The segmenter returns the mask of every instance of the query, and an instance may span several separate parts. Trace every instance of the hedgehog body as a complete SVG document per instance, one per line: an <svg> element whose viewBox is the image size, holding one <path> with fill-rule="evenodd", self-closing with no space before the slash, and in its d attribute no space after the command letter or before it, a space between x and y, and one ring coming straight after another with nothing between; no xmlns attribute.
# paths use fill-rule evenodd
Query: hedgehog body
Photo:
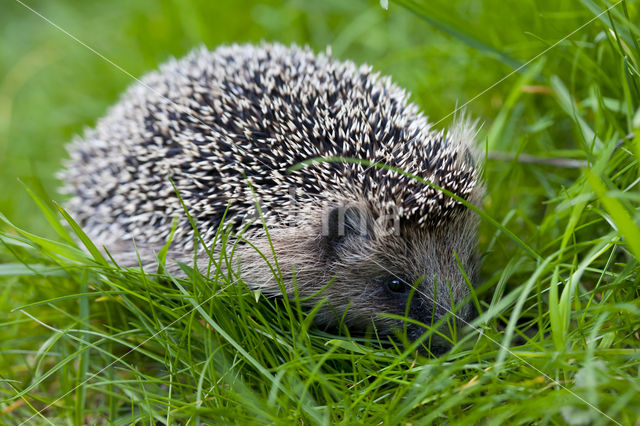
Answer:
<svg viewBox="0 0 640 426"><path fill-rule="evenodd" d="M233 257L239 262L242 281L271 295L281 291L265 259L273 260L272 247L287 291L293 293L294 280L302 297L314 294L333 280L322 295L328 301L316 318L321 324L332 325L343 316L350 327L361 330L374 323L380 333L392 332L399 321L378 316L381 312L403 316L409 303L409 316L426 324L442 316L469 293L460 266L473 278L477 267L475 251L477 220L473 212L435 188L391 169L349 161L324 161L291 170L294 165L313 158L342 157L389 165L429 181L476 205L484 194L473 144L473 127L463 120L446 133L434 129L403 90L367 67L333 59L329 53L315 54L304 47L261 44L222 46L213 51L198 48L182 59L170 61L132 86L102 120L69 146L71 158L62 174L63 191L73 195L66 207L93 240L125 265L137 264L136 249L143 258L151 261L168 239L173 218L179 218L169 258L189 262L193 257L193 229L171 184L172 180L206 244L212 242L222 219L236 231L244 230L244 238ZM255 220L258 202L271 243L261 219ZM457 316L468 317L470 308L458 308ZM410 333L416 338L423 329L410 325Z"/></svg>

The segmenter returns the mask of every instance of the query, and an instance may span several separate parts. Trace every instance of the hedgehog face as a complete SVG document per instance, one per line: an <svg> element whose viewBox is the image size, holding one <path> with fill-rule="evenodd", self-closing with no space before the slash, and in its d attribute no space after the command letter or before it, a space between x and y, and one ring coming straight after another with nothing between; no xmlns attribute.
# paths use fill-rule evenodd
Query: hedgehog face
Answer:
<svg viewBox="0 0 640 426"><path fill-rule="evenodd" d="M472 212L465 212L437 229L423 229L411 223L401 223L397 233L389 229L387 224L381 223L365 205L353 204L334 208L325 213L321 241L321 249L326 267L335 283L325 292L331 313L326 312L319 322L331 323L331 314L340 316L346 312L345 321L351 330L364 330L374 325L379 335L388 335L403 329L404 321L384 315L389 314L398 317L407 317L428 327L445 318L450 322L442 327L443 332L454 324L459 328L465 325L471 319L471 306L461 304L470 292L461 268L474 283L477 269L477 257L475 253L475 240L477 221ZM412 340L418 339L427 329L409 320L406 324L407 336ZM434 338L431 348L433 352L441 352L447 345L439 338Z"/></svg>

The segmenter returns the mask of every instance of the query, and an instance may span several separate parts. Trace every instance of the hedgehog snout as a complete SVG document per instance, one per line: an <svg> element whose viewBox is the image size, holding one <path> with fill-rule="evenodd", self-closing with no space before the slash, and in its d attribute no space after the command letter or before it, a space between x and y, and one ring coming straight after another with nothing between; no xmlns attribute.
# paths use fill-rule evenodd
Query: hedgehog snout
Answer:
<svg viewBox="0 0 640 426"><path fill-rule="evenodd" d="M470 321L470 309L460 304L464 298L462 294L457 295L453 303L451 299L443 300L442 294L434 296L432 286L429 291L429 286L423 284L416 286L415 296L410 302L409 316L412 321L407 321L407 337L411 342L420 339L426 332L427 334L421 343L428 351L437 356L442 354L449 350L465 325Z"/></svg>

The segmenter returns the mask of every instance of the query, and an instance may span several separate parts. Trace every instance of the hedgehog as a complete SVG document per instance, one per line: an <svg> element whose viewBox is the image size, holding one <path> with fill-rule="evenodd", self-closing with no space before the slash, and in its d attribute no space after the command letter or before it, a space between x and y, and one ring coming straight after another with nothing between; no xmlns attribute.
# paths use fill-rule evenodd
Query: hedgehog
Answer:
<svg viewBox="0 0 640 426"><path fill-rule="evenodd" d="M222 221L238 241L230 264L247 286L269 296L297 297L312 304L322 300L314 321L327 329L344 323L351 332L375 329L378 335L391 336L404 326L409 339L417 339L431 323L452 314L464 325L473 315L471 304L463 304L471 291L464 274L475 285L478 270L477 237L478 216L460 200L478 206L484 194L480 160L475 148L476 125L464 115L447 130L436 130L403 89L368 66L333 58L330 49L317 54L307 47L264 42L258 45L224 45L212 51L200 46L180 60L173 59L134 83L100 121L69 144L70 158L60 175L64 182L62 192L72 195L65 207L95 243L125 267L157 261L157 253L168 242L173 222L177 221L166 263L193 262L195 252L198 268L206 268L212 257L194 241L194 229L184 209L191 215L204 245L212 244Z"/></svg>

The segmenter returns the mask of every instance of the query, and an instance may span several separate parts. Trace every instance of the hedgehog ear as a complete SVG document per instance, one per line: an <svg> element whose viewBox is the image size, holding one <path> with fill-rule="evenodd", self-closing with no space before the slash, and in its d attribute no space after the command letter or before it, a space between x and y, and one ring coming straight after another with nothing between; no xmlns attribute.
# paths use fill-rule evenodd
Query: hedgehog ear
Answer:
<svg viewBox="0 0 640 426"><path fill-rule="evenodd" d="M330 252L334 252L341 245L352 238L369 239L371 232L371 223L364 210L357 207L347 205L345 206L339 206L331 208L323 217L323 223L322 236L325 246Z"/></svg>

